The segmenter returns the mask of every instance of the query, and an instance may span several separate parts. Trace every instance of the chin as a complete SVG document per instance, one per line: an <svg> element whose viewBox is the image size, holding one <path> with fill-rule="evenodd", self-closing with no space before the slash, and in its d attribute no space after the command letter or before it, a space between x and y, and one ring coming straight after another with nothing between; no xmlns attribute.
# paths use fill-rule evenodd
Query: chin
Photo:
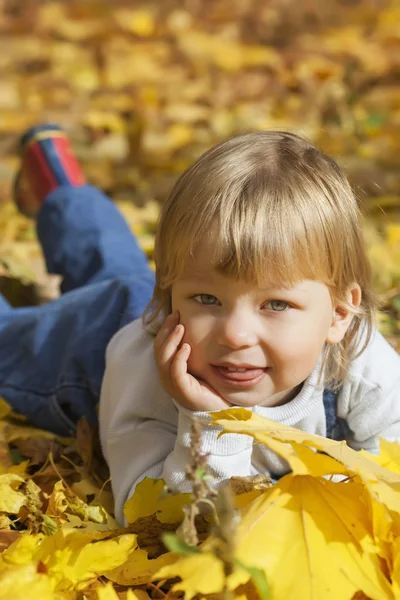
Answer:
<svg viewBox="0 0 400 600"><path fill-rule="evenodd" d="M233 407L248 408L250 409L259 404L262 400L239 397L233 397L230 395L226 395L218 391L223 398L227 402Z"/></svg>

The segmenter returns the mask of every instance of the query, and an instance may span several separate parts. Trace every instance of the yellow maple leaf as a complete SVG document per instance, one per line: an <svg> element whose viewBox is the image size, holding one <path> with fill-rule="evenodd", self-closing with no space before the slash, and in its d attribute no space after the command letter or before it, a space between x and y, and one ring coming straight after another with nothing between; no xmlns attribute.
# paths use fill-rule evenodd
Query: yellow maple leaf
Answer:
<svg viewBox="0 0 400 600"><path fill-rule="evenodd" d="M109 540L102 539L107 533L60 529L56 534L46 537L33 555L33 559L42 562L46 567L54 589L59 591L73 589L81 589L106 571L114 568L124 563L132 550L137 544L135 534L125 534Z"/></svg>
<svg viewBox="0 0 400 600"><path fill-rule="evenodd" d="M225 582L223 566L222 562L213 554L209 552L204 552L197 554L178 558L173 564L163 567L155 574L154 579L167 579L179 577L183 580L172 586L173 591L181 591L185 593L185 600L190 600L198 594L216 594L222 591Z"/></svg>
<svg viewBox="0 0 400 600"><path fill-rule="evenodd" d="M43 534L30 534L27 532L23 532L20 537L16 540L5 550L0 555L0 573L11 565L26 565L33 562L33 557L44 537Z"/></svg>
<svg viewBox="0 0 400 600"><path fill-rule="evenodd" d="M1 475L0 476L0 512L15 514L18 514L20 509L26 502L26 497L22 492L18 491L18 487L24 482L24 478L18 475L10 473L6 473Z"/></svg>
<svg viewBox="0 0 400 600"><path fill-rule="evenodd" d="M372 501L383 504L394 513L400 513L400 475L384 467L374 460L372 456L365 452L357 452L353 450L344 442L337 442L287 426L282 425L249 412L245 409L231 409L212 414L215 422L223 426L225 431L248 434L253 436L256 441L263 444L287 460L293 472L297 474L306 474L317 476L340 473L352 476L357 475L362 481ZM329 457L313 452L310 448L324 452Z"/></svg>
<svg viewBox="0 0 400 600"><path fill-rule="evenodd" d="M336 463L345 467L342 471L340 466L336 467L338 473L357 473L367 481L383 481L389 483L400 483L400 476L369 459L368 455L353 450L344 442L338 442L288 426L283 425L241 408L235 408L211 413L214 422L224 427L224 433L229 432L251 435L258 442L266 446L287 460L294 473L315 475L330 474ZM323 468L325 457L314 453L312 455L303 448L307 446L323 452L335 460L327 462L327 469Z"/></svg>
<svg viewBox="0 0 400 600"><path fill-rule="evenodd" d="M308 476L287 475L272 488L257 499L248 507L238 527L236 557L244 563L262 569L266 574L273 598L298 599L317 598L321 600L333 598L348 599L361 590L370 598L385 600L393 597L389 583L382 571L379 559L375 552L375 546L363 497L363 485L354 483L340 484Z"/></svg>
<svg viewBox="0 0 400 600"><path fill-rule="evenodd" d="M106 533L71 530L59 530L55 535L45 536L41 534L24 534L0 554L0 574L9 570L12 565L34 565L41 563L45 566L52 590L58 592L83 588L106 571L114 568L124 563L132 550L137 544L135 535L131 534L121 535L111 540L103 539L111 533Z"/></svg>
<svg viewBox="0 0 400 600"><path fill-rule="evenodd" d="M95 544L89 544L84 547L80 553L79 559L75 564L74 575L76 583L81 584L77 587L85 588L85 580L102 575L111 568L119 566L127 561L132 547L136 547L136 537L130 534L126 534L114 539L102 541Z"/></svg>
<svg viewBox="0 0 400 600"><path fill-rule="evenodd" d="M182 509L184 505L189 503L191 498L190 494L183 494L170 495L165 492L165 482L160 479L151 479L146 477L138 484L132 497L125 503L124 510L124 514L129 524L134 522L139 518L156 514L158 520L163 523L177 523L183 520L183 513Z"/></svg>
<svg viewBox="0 0 400 600"><path fill-rule="evenodd" d="M153 576L157 572L163 567L176 561L176 555L169 553L164 554L154 559L148 559L148 554L144 549L137 548L132 552L124 563L112 570L104 572L104 576L116 583L127 586L132 585L140 585L152 580Z"/></svg>
<svg viewBox="0 0 400 600"><path fill-rule="evenodd" d="M257 442L262 443L287 460L294 473L313 476L316 483L318 476L341 472L350 475L364 487L363 506L359 510L370 515L369 529L375 544L375 552L386 560L388 573L393 570L392 547L393 540L400 534L400 481L399 474L386 468L393 460L396 464L399 451L397 445L384 442L381 446L385 449L381 459L364 452L355 452L342 442L336 442L292 428L284 426L255 415L244 409L231 409L213 414L215 421L224 427L225 431L248 434L253 436ZM247 511L257 500L252 503L243 503L242 508L247 517ZM327 517L325 526L321 523L321 532L325 532L326 527L331 527L331 521ZM348 490L347 485L334 483L338 490ZM314 453L315 449L322 451L330 456Z"/></svg>
<svg viewBox="0 0 400 600"><path fill-rule="evenodd" d="M400 445L396 442L390 442L382 438L380 441L380 452L378 456L374 456L368 455L368 457L375 462L395 473L400 474ZM364 451L360 451L365 455L368 454Z"/></svg>

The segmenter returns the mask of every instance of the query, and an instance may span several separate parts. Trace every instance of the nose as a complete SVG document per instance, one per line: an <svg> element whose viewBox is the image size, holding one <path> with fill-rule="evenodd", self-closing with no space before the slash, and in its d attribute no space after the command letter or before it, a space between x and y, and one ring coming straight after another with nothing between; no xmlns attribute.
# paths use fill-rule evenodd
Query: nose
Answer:
<svg viewBox="0 0 400 600"><path fill-rule="evenodd" d="M250 347L255 345L258 341L257 328L251 316L247 311L234 311L236 312L231 312L221 317L218 330L218 343L221 345L227 346L233 349L238 349L244 347Z"/></svg>

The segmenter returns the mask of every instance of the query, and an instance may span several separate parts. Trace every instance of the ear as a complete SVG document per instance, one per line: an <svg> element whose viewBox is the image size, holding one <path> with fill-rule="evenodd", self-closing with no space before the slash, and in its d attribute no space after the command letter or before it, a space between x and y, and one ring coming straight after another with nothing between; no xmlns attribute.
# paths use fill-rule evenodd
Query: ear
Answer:
<svg viewBox="0 0 400 600"><path fill-rule="evenodd" d="M357 309L360 305L362 296L360 286L355 283L351 285L346 294L346 301L347 305L339 304L333 307L333 314L332 323L328 331L328 335L325 341L330 344L336 344L342 340L353 319L354 313L351 309Z"/></svg>

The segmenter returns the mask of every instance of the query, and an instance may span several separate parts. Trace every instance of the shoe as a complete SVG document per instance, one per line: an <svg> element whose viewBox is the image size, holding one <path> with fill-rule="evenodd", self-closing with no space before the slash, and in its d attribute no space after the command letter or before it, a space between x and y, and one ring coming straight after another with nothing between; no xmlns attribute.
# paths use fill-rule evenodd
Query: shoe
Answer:
<svg viewBox="0 0 400 600"><path fill-rule="evenodd" d="M13 188L13 199L21 213L32 218L36 218L45 199L49 193L60 185L80 186L86 183L84 175L71 148L69 140L65 133L59 126L50 124L43 124L29 129L21 138L19 146L19 152L21 159L21 167L16 176Z"/></svg>

